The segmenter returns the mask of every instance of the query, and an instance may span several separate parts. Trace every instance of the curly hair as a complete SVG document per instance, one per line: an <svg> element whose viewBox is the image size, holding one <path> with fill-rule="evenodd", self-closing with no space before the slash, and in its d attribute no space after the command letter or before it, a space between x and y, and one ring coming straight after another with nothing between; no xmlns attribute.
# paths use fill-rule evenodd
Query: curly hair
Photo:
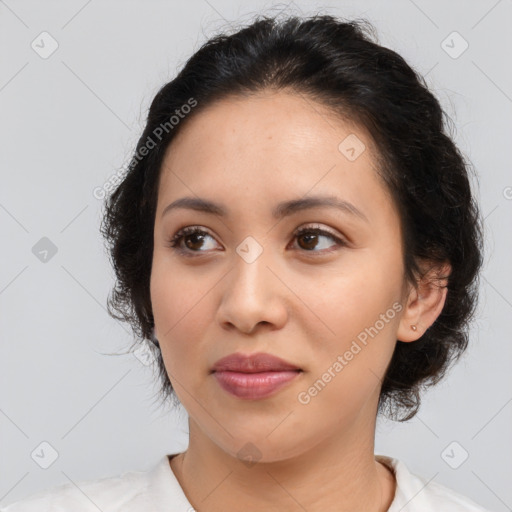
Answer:
<svg viewBox="0 0 512 512"><path fill-rule="evenodd" d="M436 320L417 341L411 343L397 342L381 386L378 409L397 421L408 421L419 411L421 390L440 381L450 365L468 348L468 327L476 309L479 273L483 260L482 222L477 204L472 194L468 172L472 167L456 146L448 132L449 118L427 86L424 78L410 67L400 55L376 43L373 26L364 19L342 21L330 15L318 14L307 18L290 16L283 20L260 15L249 25L231 34L224 33L211 38L192 55L174 79L162 87L152 101L144 130L123 179L106 200L101 232L107 242L116 281L107 301L109 315L129 323L138 343L151 339L154 325L150 295L150 282L155 214L161 165L167 147L184 125L206 107L225 97L246 96L270 89L298 92L328 107L330 112L366 128L377 148L378 172L398 209L401 225L405 279L415 286L422 273L421 262L450 263L452 272L447 277L447 295L444 308ZM157 349L162 400L174 394L161 354ZM178 123L169 122L170 118L182 112Z"/></svg>

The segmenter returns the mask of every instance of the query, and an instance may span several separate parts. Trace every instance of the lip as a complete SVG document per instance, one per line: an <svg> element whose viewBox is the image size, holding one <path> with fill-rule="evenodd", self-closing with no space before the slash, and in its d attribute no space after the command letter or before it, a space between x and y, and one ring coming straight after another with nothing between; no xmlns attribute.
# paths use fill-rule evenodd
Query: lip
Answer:
<svg viewBox="0 0 512 512"><path fill-rule="evenodd" d="M245 355L240 353L234 353L220 359L213 365L212 370L214 372L228 371L246 373L253 373L279 371L300 370L300 368L276 356L266 353L258 353Z"/></svg>
<svg viewBox="0 0 512 512"><path fill-rule="evenodd" d="M302 370L296 366L278 357L264 353L246 355L238 353L234 353L217 361L214 365L211 372L221 387L226 391L239 398L252 400L266 398L273 395L301 374Z"/></svg>

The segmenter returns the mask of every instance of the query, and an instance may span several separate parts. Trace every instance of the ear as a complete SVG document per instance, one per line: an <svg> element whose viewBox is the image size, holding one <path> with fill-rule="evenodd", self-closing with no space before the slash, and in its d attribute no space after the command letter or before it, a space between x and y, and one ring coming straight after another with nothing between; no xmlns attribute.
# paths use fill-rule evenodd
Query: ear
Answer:
<svg viewBox="0 0 512 512"><path fill-rule="evenodd" d="M422 276L417 282L416 286L410 285L409 290L404 301L406 305L401 317L397 333L397 340L404 342L411 342L420 338L439 316L444 306L448 290L447 288L448 278L451 272L451 267L449 263L431 265L425 264L421 265ZM410 326L417 326L415 330Z"/></svg>

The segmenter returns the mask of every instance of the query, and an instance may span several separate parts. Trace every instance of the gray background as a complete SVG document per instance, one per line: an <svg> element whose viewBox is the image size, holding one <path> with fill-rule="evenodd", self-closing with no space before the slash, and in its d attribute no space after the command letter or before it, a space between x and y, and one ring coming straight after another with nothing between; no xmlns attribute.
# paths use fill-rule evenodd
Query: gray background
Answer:
<svg viewBox="0 0 512 512"><path fill-rule="evenodd" d="M114 280L98 229L102 204L92 192L126 164L141 131L149 103L161 85L170 79L205 39L234 21L248 22L255 12L276 13L275 3L222 0L193 0L189 2L87 1L47 2L0 0L0 149L1 159L0 224L1 235L0 298L0 506L58 484L119 474L124 471L150 469L163 454L184 450L188 439L185 412L167 412L156 406L157 381L146 354L125 353L132 339L127 327L108 317L105 307L106 298ZM382 44L396 50L423 75L456 125L456 141L474 164L479 176L478 196L485 219L487 255L481 285L481 301L468 352L443 383L426 395L418 417L405 424L379 421L375 451L403 459L411 471L455 489L495 511L512 510L512 371L512 346L508 321L512 312L511 236L512 186L510 141L512 96L511 70L506 53L511 51L511 1L486 0L481 2L406 0L387 1L308 2L296 0L288 12L310 14L318 10L347 17L366 17L375 24ZM50 36L39 36L45 30L60 46L45 59L31 47L33 40L39 52L51 49ZM48 244L47 237L58 250L41 261ZM447 464L458 465L467 451L469 458L455 470Z"/></svg>

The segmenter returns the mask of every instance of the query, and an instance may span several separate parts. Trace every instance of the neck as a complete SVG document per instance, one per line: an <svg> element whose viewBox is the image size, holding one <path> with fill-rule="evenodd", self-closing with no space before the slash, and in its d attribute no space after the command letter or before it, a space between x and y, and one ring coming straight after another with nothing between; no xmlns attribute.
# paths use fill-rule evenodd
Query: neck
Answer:
<svg viewBox="0 0 512 512"><path fill-rule="evenodd" d="M292 457L277 461L248 464L223 450L209 439L193 420L189 420L190 430L189 449L171 459L171 466L191 505L199 512L213 512L237 509L243 503L244 512L262 511L277 512L301 510L312 512L335 510L342 512L353 512L363 510L370 512L384 512L388 510L395 494L395 481L393 473L374 459L374 439L375 425L356 425L342 436L327 439Z"/></svg>

